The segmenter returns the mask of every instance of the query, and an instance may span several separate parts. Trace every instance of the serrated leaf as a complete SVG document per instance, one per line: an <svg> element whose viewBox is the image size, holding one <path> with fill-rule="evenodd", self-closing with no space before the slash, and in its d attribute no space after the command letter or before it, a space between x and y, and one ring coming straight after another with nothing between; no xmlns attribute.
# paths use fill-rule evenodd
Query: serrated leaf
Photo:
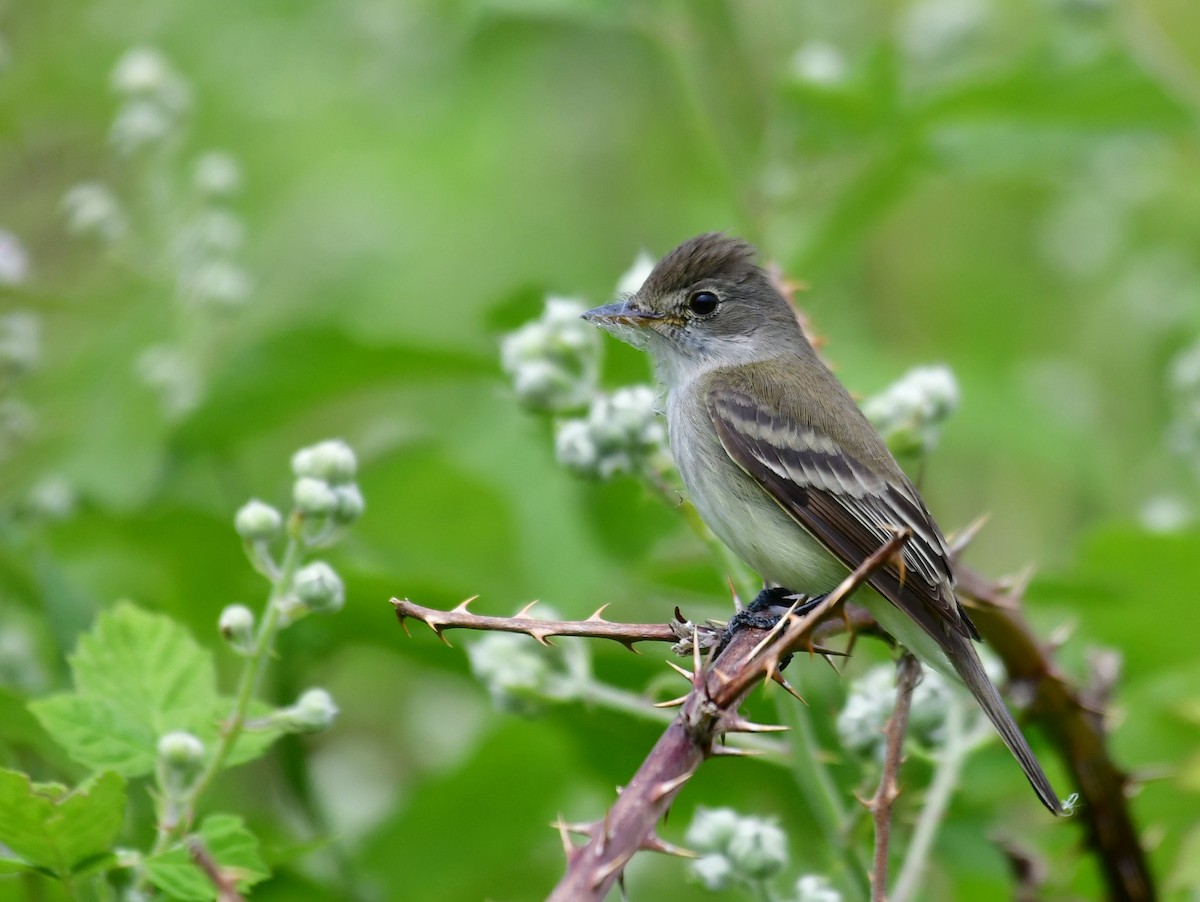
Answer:
<svg viewBox="0 0 1200 902"><path fill-rule="evenodd" d="M169 618L123 603L100 615L92 631L82 637L70 660L76 690L32 702L30 708L42 724L74 759L96 770L109 769L130 777L150 773L154 766L158 738L172 730L185 730L198 736L207 746L218 739L220 716L228 709L216 691L215 669L210 653L199 646L182 626Z"/></svg>
<svg viewBox="0 0 1200 902"><path fill-rule="evenodd" d="M44 869L61 877L70 874L75 867L86 864L90 869L96 865L96 859L109 853L123 822L126 797L124 778L111 771L101 774L68 793L59 784L35 784L23 773L0 769L0 841L29 867Z"/></svg>
<svg viewBox="0 0 1200 902"><path fill-rule="evenodd" d="M206 817L197 833L206 850L222 871L235 879L238 889L243 891L271 875L260 854L258 840L244 825L241 818L231 815L219 814ZM194 902L216 899L216 889L208 878L193 861L185 845L179 844L161 854L146 860L146 876L155 886L177 899Z"/></svg>

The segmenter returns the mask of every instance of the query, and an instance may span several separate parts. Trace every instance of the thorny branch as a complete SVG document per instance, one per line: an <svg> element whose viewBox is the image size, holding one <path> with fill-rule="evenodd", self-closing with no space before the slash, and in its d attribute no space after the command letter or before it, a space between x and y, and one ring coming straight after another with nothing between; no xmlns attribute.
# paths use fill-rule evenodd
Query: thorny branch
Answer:
<svg viewBox="0 0 1200 902"><path fill-rule="evenodd" d="M897 693L895 705L886 727L886 752L881 778L876 794L866 805L873 815L875 831L875 843L871 882L871 902L887 902L888 855L893 804L900 792L898 778L913 693L921 678L921 666L915 657L905 651L897 661Z"/></svg>
<svg viewBox="0 0 1200 902"><path fill-rule="evenodd" d="M1102 699L1089 697L1065 679L1020 612L1020 589L1003 585L960 563L956 567L959 594L988 645L1002 660L1010 681L1033 699L1027 710L1065 761L1083 800L1074 819L1085 827L1088 842L1103 872L1109 898L1123 902L1150 902L1156 898L1155 886L1128 803L1132 780L1110 758L1102 715ZM676 642L684 631L682 616L673 624L618 624L602 620L599 610L585 621L551 621L528 617L529 605L515 618L478 616L467 609L468 600L451 611L439 611L404 600L391 600L402 624L409 617L426 623L445 641L443 633L447 629L498 630L525 633L544 643L552 636L578 636L608 638L632 648L639 641ZM819 642L823 637L849 629L855 633L871 630L876 625L865 611L852 603L841 607L840 616L822 616L801 638ZM678 776L705 756L693 758L695 751L676 720L646 761L654 758L675 760ZM747 629L713 664L726 677L732 671L727 662L740 659L763 633ZM648 818L639 847L668 850L652 833L658 815ZM612 834L613 812L609 812L604 833ZM592 843L582 849L572 849L571 856L581 858ZM660 749L669 740L675 744L673 752ZM706 627L695 628L703 643ZM580 832L596 832L593 824ZM743 688L748 692L755 679ZM965 542L957 542L956 553Z"/></svg>
<svg viewBox="0 0 1200 902"><path fill-rule="evenodd" d="M1027 691L1032 700L1027 710L1055 746L1068 767L1082 799L1077 817L1085 826L1088 844L1104 873L1108 897L1119 902L1148 902L1156 898L1155 886L1128 802L1132 784L1129 776L1116 766L1107 749L1102 700L1092 700L1066 679L1034 633L1020 610L1020 587L1009 589L960 564L956 569L959 596L970 608L971 616L988 646L1001 658L1011 683Z"/></svg>

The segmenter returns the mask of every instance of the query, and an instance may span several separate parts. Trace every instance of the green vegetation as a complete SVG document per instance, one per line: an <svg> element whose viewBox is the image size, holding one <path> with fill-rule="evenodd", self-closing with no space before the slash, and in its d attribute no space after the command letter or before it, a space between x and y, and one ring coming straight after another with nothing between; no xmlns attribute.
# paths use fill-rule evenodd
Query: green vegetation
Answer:
<svg viewBox="0 0 1200 902"><path fill-rule="evenodd" d="M667 716L642 704L682 692L658 648L565 640L548 660L525 637L403 635L387 602L394 595L442 609L477 594L476 612L509 615L536 597L563 617L650 622L727 616L729 562L698 538L673 505L658 432L638 419L640 481L583 453L594 425L568 427L567 467L555 460L563 429L524 411L500 356L504 337L542 315L547 295L603 303L642 250L654 257L697 232L722 228L752 240L801 288L796 299L845 383L876 399L912 368L945 364L957 385L958 405L935 436L901 422L931 508L949 532L991 513L967 559L997 578L1036 565L1026 611L1068 675L1088 685L1103 647L1124 662L1107 707L1117 762L1146 781L1132 803L1164 898L1200 894L1200 666L1194 653L1200 522L1200 9L1172 0L855 0L846 3L527 0L158 3L154 0L0 1L0 900L126 898L130 888L188 900L216 893L180 844L189 827L253 899L540 899L564 869L553 821L597 819L660 733ZM720 884L721 861L698 876L680 859L639 855L626 877L632 899L707 899L706 883L789 898L857 898L848 863L870 846L870 824L854 803L878 781L872 751L851 751L843 715L889 652L861 638L843 677L819 660L796 659L787 672L810 704L757 694L748 707L827 751L817 769L784 757L708 763L680 795L662 837L685 846L698 807L753 826L778 868ZM1004 750L951 704L962 767L915 899L1011 899L1012 879L998 840L1011 841L1046 865L1046 898L1102 898L1102 882L1074 824L1048 818ZM935 774L936 728L913 741L896 811L895 875ZM642 355L606 338L594 392L648 382ZM291 455L335 435L358 454L319 462ZM1064 796L1071 789L1049 743L1031 727L1030 738ZM282 520L243 505L254 496L281 507Z"/></svg>

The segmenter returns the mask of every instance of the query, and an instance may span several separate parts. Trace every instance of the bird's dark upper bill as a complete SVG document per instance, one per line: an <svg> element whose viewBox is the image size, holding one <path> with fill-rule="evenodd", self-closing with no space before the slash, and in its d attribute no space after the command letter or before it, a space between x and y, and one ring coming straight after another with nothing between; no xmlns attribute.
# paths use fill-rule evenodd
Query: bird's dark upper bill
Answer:
<svg viewBox="0 0 1200 902"><path fill-rule="evenodd" d="M628 302L622 301L612 303L591 309L582 314L583 318L593 322L640 326L654 320L663 318L663 314L655 312L643 310L633 306Z"/></svg>

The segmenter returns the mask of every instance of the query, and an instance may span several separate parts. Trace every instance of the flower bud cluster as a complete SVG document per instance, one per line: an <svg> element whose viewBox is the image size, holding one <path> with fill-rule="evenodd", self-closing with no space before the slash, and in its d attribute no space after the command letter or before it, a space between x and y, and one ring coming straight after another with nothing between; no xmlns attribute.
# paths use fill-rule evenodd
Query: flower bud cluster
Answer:
<svg viewBox="0 0 1200 902"><path fill-rule="evenodd" d="M23 244L15 234L0 228L0 286L17 286L22 284L28 279L30 268L29 255Z"/></svg>
<svg viewBox="0 0 1200 902"><path fill-rule="evenodd" d="M958 407L960 396L958 385L952 371L943 365L914 368L879 394L872 397L863 404L863 412L884 438L891 450L898 455L920 455L929 453L936 445L942 424Z"/></svg>
<svg viewBox="0 0 1200 902"><path fill-rule="evenodd" d="M339 711L337 706L329 692L321 688L311 688L304 691L293 705L278 709L271 715L270 720L273 725L292 733L311 733L324 731L331 727Z"/></svg>
<svg viewBox="0 0 1200 902"><path fill-rule="evenodd" d="M586 403L596 389L600 348L598 331L580 318L586 307L582 303L573 299L552 296L547 298L542 316L506 336L501 345L501 366L511 378L514 390L521 403L534 410L547 413L554 413L577 409Z"/></svg>
<svg viewBox="0 0 1200 902"><path fill-rule="evenodd" d="M152 47L139 46L130 49L120 58L111 75L111 88L122 100L110 131L110 141L120 155L131 155L141 150L160 144L179 132L184 117L190 108L191 96L190 86L160 51Z"/></svg>
<svg viewBox="0 0 1200 902"><path fill-rule="evenodd" d="M544 701L561 700L570 695L560 656L556 650L542 646L525 636L507 633L492 632L469 644L467 649L470 666L475 677L486 686L493 703L501 711L525 715L535 715Z"/></svg>
<svg viewBox="0 0 1200 902"><path fill-rule="evenodd" d="M296 479L293 485L293 502L298 513L307 521L318 525L349 526L361 516L366 505L355 479L358 464L354 452L345 441L338 439L324 441L296 452L292 459L292 468Z"/></svg>
<svg viewBox="0 0 1200 902"><path fill-rule="evenodd" d="M668 454L665 426L656 409L656 393L648 386L632 386L595 398L586 417L567 419L557 425L555 440L556 457L561 465L581 475L608 479L618 474L636 472L648 461L657 456Z"/></svg>
<svg viewBox="0 0 1200 902"><path fill-rule="evenodd" d="M737 884L758 884L777 873L786 866L788 858L786 833L773 821L759 817L742 815L729 808L709 809L699 808L686 834L687 845L702 856L691 864L692 873L707 888L715 891Z"/></svg>
<svg viewBox="0 0 1200 902"><path fill-rule="evenodd" d="M192 185L199 202L197 210L179 229L174 239L177 274L178 295L183 303L217 311L238 307L248 299L252 290L252 280L239 258L246 232L241 220L228 203L240 190L242 179L240 165L234 157L226 152L210 150L197 158L192 167Z"/></svg>
<svg viewBox="0 0 1200 902"><path fill-rule="evenodd" d="M864 758L879 762L883 760L886 743L884 729L894 709L896 698L895 667L885 664L873 668L851 682L846 702L836 721L837 732L844 748ZM926 667L913 694L910 709L907 736L931 747L941 741L945 715L953 689L943 676Z"/></svg>

